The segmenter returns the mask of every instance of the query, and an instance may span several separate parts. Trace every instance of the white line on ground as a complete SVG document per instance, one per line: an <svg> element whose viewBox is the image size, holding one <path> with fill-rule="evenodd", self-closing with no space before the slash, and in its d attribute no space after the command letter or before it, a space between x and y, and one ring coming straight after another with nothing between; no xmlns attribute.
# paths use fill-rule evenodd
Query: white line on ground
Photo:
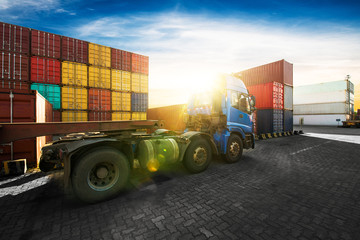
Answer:
<svg viewBox="0 0 360 240"><path fill-rule="evenodd" d="M294 155L302 152L310 150L314 148L316 148L323 145L331 142L332 141L328 141L317 145L302 149L298 151L291 153L290 154L290 155Z"/></svg>
<svg viewBox="0 0 360 240"><path fill-rule="evenodd" d="M330 134L310 133L304 133L303 136L320 138L325 139L333 140L338 141L346 142L351 143L360 144L360 136L354 135L348 135Z"/></svg>

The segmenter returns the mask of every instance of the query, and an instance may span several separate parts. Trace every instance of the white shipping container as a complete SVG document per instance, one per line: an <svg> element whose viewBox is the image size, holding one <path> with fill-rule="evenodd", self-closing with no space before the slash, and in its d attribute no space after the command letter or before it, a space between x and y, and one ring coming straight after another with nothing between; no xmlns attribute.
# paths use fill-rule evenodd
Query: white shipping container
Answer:
<svg viewBox="0 0 360 240"><path fill-rule="evenodd" d="M305 115L326 114L350 114L350 103L339 102L337 103L326 103L308 104L294 105L294 114L297 115Z"/></svg>
<svg viewBox="0 0 360 240"><path fill-rule="evenodd" d="M323 92L306 94L302 94L302 95L298 94L294 95L294 104L304 104L323 103L344 102L348 102L350 101L351 95L348 90L340 90L336 91L328 92Z"/></svg>
<svg viewBox="0 0 360 240"><path fill-rule="evenodd" d="M292 86L284 85L284 109L287 110L293 110L293 88Z"/></svg>
<svg viewBox="0 0 360 240"><path fill-rule="evenodd" d="M353 93L354 91L354 85L348 80L341 80L339 81L325 82L323 83L315 84L300 86L294 88L294 96L315 93L315 94L323 92L330 92L343 90L347 90Z"/></svg>
<svg viewBox="0 0 360 240"><path fill-rule="evenodd" d="M300 119L303 118L303 125L330 125L337 126L339 123L340 127L342 125L342 121L348 120L350 116L345 114L331 114L327 115L293 115L293 124L295 125L299 125L300 123ZM341 121L336 121L336 120L340 120Z"/></svg>

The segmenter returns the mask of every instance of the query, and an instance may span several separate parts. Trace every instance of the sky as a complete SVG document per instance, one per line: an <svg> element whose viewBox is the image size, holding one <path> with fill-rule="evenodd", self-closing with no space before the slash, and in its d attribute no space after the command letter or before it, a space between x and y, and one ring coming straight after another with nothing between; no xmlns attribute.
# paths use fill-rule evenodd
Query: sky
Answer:
<svg viewBox="0 0 360 240"><path fill-rule="evenodd" d="M308 1L300 0L244 0L232 1L204 0L110 1L88 0L0 0L0 21L72 37L149 56L149 105L153 107L185 103L192 93L209 88L211 81L220 73L231 73L283 59L294 64L294 86L346 79L346 75L351 75L350 80L355 84L360 84L360 1L343 1L327 0Z"/></svg>

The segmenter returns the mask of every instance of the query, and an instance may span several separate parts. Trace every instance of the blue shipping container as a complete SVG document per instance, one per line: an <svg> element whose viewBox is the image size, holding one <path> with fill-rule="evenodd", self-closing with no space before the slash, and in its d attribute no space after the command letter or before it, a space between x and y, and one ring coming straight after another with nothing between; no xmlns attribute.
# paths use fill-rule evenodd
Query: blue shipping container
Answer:
<svg viewBox="0 0 360 240"><path fill-rule="evenodd" d="M257 134L276 133L278 133L283 132L284 120L283 116L284 114L283 110L273 109L265 109L263 110L257 110L256 117L257 130Z"/></svg>
<svg viewBox="0 0 360 240"><path fill-rule="evenodd" d="M131 110L134 112L146 112L148 107L148 94L146 93L132 93L131 100Z"/></svg>
<svg viewBox="0 0 360 240"><path fill-rule="evenodd" d="M292 133L293 129L293 111L288 110L284 110L284 131L286 132L291 131Z"/></svg>
<svg viewBox="0 0 360 240"><path fill-rule="evenodd" d="M53 105L53 109L60 109L61 107L61 93L60 88L58 85L48 84L33 83L32 85L31 83L31 90L36 90L46 99Z"/></svg>

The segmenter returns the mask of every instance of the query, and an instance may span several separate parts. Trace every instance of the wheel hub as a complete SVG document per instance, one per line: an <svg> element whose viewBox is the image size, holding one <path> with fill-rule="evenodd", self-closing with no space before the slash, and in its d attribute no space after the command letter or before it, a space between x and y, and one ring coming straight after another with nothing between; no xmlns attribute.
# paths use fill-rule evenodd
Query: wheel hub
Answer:
<svg viewBox="0 0 360 240"><path fill-rule="evenodd" d="M112 187L115 183L117 178L119 177L119 173L116 169L112 163L102 163L93 167L89 174L88 178L88 182L89 186L95 190L99 191L103 191L108 189Z"/></svg>
<svg viewBox="0 0 360 240"><path fill-rule="evenodd" d="M97 169L96 174L98 178L102 179L106 177L107 177L108 173L108 171L106 167L101 167Z"/></svg>
<svg viewBox="0 0 360 240"><path fill-rule="evenodd" d="M201 165L206 162L207 157L207 153L205 149L206 148L200 147L199 147L195 149L193 157L194 161L197 165Z"/></svg>
<svg viewBox="0 0 360 240"><path fill-rule="evenodd" d="M232 142L230 146L230 153L232 156L236 156L239 155L240 151L240 148L239 143L235 142Z"/></svg>

